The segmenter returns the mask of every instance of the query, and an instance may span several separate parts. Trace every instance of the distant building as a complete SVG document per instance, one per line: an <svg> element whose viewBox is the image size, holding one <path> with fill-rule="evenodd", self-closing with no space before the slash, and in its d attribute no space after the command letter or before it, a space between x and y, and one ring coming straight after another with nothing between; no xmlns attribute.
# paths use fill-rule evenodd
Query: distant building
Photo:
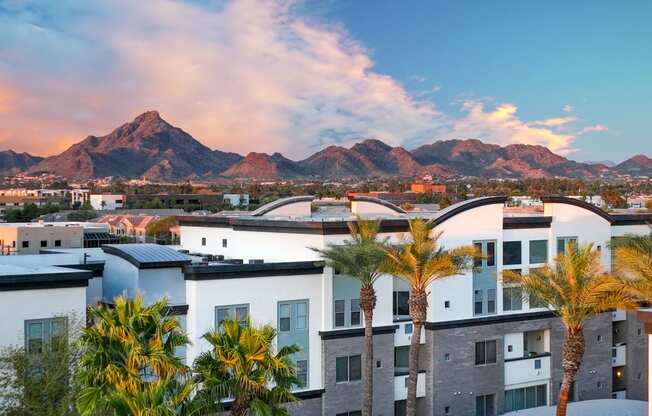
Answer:
<svg viewBox="0 0 652 416"><path fill-rule="evenodd" d="M244 206L248 206L249 204L249 195L247 194L224 194L223 197L223 201L225 202L229 202L233 207Z"/></svg>
<svg viewBox="0 0 652 416"><path fill-rule="evenodd" d="M56 223L6 223L0 224L0 251L2 255L25 254L38 254L41 250L92 247L98 247L102 244L115 243L118 239L110 234L107 224L79 222L60 222Z"/></svg>
<svg viewBox="0 0 652 416"><path fill-rule="evenodd" d="M119 209L124 207L125 196L116 194L90 194L90 204L94 210L112 210Z"/></svg>
<svg viewBox="0 0 652 416"><path fill-rule="evenodd" d="M44 199L32 196L12 196L0 195L0 216L4 217L5 211L13 209L20 209L26 205L31 204L38 206L45 205L45 201Z"/></svg>
<svg viewBox="0 0 652 416"><path fill-rule="evenodd" d="M361 196L366 196L386 201L398 205L405 204L403 203L415 204L417 200L417 194L413 192L392 192L373 191L369 192L347 192L346 196L350 200L356 197Z"/></svg>
<svg viewBox="0 0 652 416"><path fill-rule="evenodd" d="M100 224L105 224L109 227L109 232L120 237L130 237L139 242L146 242L148 227L161 217L148 215L105 215L94 221Z"/></svg>
<svg viewBox="0 0 652 416"><path fill-rule="evenodd" d="M74 206L75 204L82 205L90 202L90 190L86 189L72 189L70 192L70 198L71 206Z"/></svg>
<svg viewBox="0 0 652 416"><path fill-rule="evenodd" d="M157 203L161 203L155 208L180 208L187 211L200 210L220 205L223 201L223 195L220 193L203 193L201 194L133 194L125 195L125 202L124 206L128 208L137 208Z"/></svg>
<svg viewBox="0 0 652 416"><path fill-rule="evenodd" d="M421 182L415 182L410 185L411 192L418 193L446 193L446 186L442 184L437 184Z"/></svg>

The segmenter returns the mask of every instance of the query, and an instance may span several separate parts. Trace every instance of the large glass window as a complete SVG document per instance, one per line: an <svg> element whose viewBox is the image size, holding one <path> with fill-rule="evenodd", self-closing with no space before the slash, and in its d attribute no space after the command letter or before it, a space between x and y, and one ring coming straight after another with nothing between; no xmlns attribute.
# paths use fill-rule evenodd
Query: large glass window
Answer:
<svg viewBox="0 0 652 416"><path fill-rule="evenodd" d="M342 383L355 381L359 381L361 378L361 355L353 355L349 356L336 357L336 383Z"/></svg>
<svg viewBox="0 0 652 416"><path fill-rule="evenodd" d="M496 340L486 340L488 341L475 342L475 365L481 365L492 364L496 363Z"/></svg>
<svg viewBox="0 0 652 416"><path fill-rule="evenodd" d="M503 265L517 265L521 264L522 260L521 261L522 256L521 249L522 244L521 241L508 241L503 243Z"/></svg>
<svg viewBox="0 0 652 416"><path fill-rule="evenodd" d="M474 267L478 268L482 267L483 258L482 255L482 243L474 243L474 248L477 254L474 258Z"/></svg>
<svg viewBox="0 0 652 416"><path fill-rule="evenodd" d="M527 409L536 407L545 406L547 405L547 384L538 385L522 388L507 390L505 392L505 412L509 412Z"/></svg>
<svg viewBox="0 0 652 416"><path fill-rule="evenodd" d="M352 326L355 326L360 325L361 321L360 304L360 300L358 299L352 299L351 302L351 311L350 322Z"/></svg>
<svg viewBox="0 0 652 416"><path fill-rule="evenodd" d="M62 345L61 343L66 341L67 337L67 318L63 317L55 318L32 320L25 321L25 347L28 352L33 353L41 353L46 346L55 349Z"/></svg>
<svg viewBox="0 0 652 416"><path fill-rule="evenodd" d="M568 247L569 244L572 243L577 244L577 237L561 237L557 238L557 255L558 255L565 252Z"/></svg>
<svg viewBox="0 0 652 416"><path fill-rule="evenodd" d="M395 368L395 375L406 375L409 368L409 346L399 346L394 348Z"/></svg>
<svg viewBox="0 0 652 416"><path fill-rule="evenodd" d="M279 330L282 332L289 332L291 329L291 304L281 304L279 308Z"/></svg>
<svg viewBox="0 0 652 416"><path fill-rule="evenodd" d="M487 245L487 254L486 252L487 258L487 267L491 267L495 266L495 242L488 242Z"/></svg>
<svg viewBox="0 0 652 416"><path fill-rule="evenodd" d="M492 395L488 395L476 396L476 416L495 416L495 395L491 394Z"/></svg>
<svg viewBox="0 0 652 416"><path fill-rule="evenodd" d="M335 300L334 304L335 322L335 327L341 327L345 326L345 301L343 300Z"/></svg>
<svg viewBox="0 0 652 416"><path fill-rule="evenodd" d="M511 287L503 287L503 311L511 311L522 310L522 303L523 297L522 290L521 286L515 286Z"/></svg>
<svg viewBox="0 0 652 416"><path fill-rule="evenodd" d="M548 260L547 256L548 250L548 240L532 240L529 244L529 263L531 264L546 263Z"/></svg>
<svg viewBox="0 0 652 416"><path fill-rule="evenodd" d="M242 304L240 305L232 305L220 306L216 307L216 316L215 321L216 327L219 327L223 321L228 320L237 320L240 325L245 325L247 317L249 314L249 304Z"/></svg>
<svg viewBox="0 0 652 416"><path fill-rule="evenodd" d="M393 302L393 312L395 316L405 315L409 315L409 291L394 291Z"/></svg>
<svg viewBox="0 0 652 416"><path fill-rule="evenodd" d="M483 291L478 289L479 290L474 290L474 314L478 315L483 313Z"/></svg>
<svg viewBox="0 0 652 416"><path fill-rule="evenodd" d="M487 313L490 314L496 313L496 289L488 289L487 292Z"/></svg>

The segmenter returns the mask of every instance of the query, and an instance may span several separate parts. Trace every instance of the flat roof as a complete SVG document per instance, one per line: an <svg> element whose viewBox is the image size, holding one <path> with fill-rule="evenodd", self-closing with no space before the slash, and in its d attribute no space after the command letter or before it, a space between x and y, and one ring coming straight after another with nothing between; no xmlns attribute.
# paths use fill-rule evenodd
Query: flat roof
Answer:
<svg viewBox="0 0 652 416"><path fill-rule="evenodd" d="M128 261L140 269L180 267L191 263L190 257L171 248L166 246L154 244L111 244L102 246L102 250L107 254L114 255Z"/></svg>
<svg viewBox="0 0 652 416"><path fill-rule="evenodd" d="M84 287L88 285L88 280L94 276L92 270L84 270L55 266L45 266L29 267L4 264L0 266L0 291L58 288L73 287Z"/></svg>

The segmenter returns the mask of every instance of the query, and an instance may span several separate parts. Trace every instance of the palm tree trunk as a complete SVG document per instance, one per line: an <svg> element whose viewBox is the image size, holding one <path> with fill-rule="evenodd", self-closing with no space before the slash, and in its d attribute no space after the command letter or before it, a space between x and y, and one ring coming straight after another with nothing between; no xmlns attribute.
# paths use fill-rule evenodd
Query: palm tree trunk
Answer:
<svg viewBox="0 0 652 416"><path fill-rule="evenodd" d="M360 305L364 315L364 323L365 327L364 332L365 349L364 356L365 357L362 377L363 387L363 397L362 416L372 416L373 392L373 369L374 365L373 342L373 313L376 303L376 298L375 291L372 285L360 287Z"/></svg>
<svg viewBox="0 0 652 416"><path fill-rule="evenodd" d="M416 396L419 360L420 339L421 331L426 319L427 307L427 296L424 290L413 290L410 294L409 304L410 314L413 324L413 330L409 354L409 367L408 384L406 406L406 416L416 416Z"/></svg>
<svg viewBox="0 0 652 416"><path fill-rule="evenodd" d="M571 387L574 380L575 376L579 369L581 364L585 349L585 342L583 334L583 328L566 328L566 337L563 348L563 361L562 365L563 371L563 378L557 405L556 416L566 416Z"/></svg>
<svg viewBox="0 0 652 416"><path fill-rule="evenodd" d="M242 395L243 396L237 396L234 401L231 410L231 416L246 416L248 411L248 400L246 396Z"/></svg>

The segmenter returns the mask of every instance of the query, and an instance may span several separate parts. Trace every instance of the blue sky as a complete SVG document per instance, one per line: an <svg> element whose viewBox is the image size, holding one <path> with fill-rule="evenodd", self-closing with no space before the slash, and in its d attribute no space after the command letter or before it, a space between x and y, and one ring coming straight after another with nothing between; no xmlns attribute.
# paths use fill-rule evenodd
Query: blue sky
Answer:
<svg viewBox="0 0 652 416"><path fill-rule="evenodd" d="M56 153L89 134L102 135L146 110L158 109L165 118L213 148L236 151L278 151L297 159L329 144L349 145L361 138L372 137L409 148L440 139L475 138L498 144L525 143L544 145L575 160L622 160L636 153L650 154L652 139L647 121L652 102L652 2L646 1L496 1L283 1L243 0L226 2L154 0L146 2L95 0L90 1L0 0L0 140L0 146L40 154Z"/></svg>

